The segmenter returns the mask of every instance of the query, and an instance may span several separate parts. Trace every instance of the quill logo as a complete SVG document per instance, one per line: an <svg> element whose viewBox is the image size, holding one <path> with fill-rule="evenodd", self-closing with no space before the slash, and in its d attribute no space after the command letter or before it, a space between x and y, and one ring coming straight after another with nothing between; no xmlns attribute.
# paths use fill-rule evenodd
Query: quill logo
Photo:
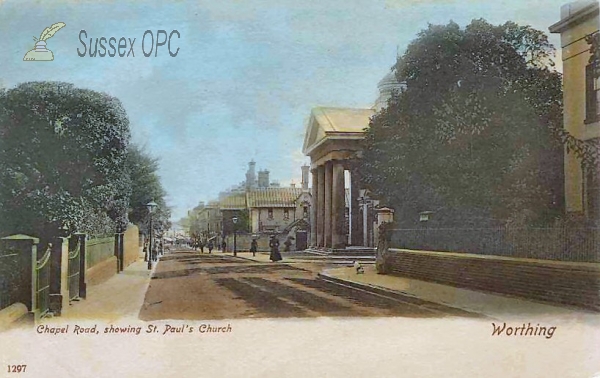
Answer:
<svg viewBox="0 0 600 378"><path fill-rule="evenodd" d="M41 34L39 38L34 37L34 41L36 41L34 48L26 53L22 61L53 61L54 57L53 53L46 46L46 41L54 35L57 31L67 25L62 22L58 22L49 27L45 28Z"/></svg>

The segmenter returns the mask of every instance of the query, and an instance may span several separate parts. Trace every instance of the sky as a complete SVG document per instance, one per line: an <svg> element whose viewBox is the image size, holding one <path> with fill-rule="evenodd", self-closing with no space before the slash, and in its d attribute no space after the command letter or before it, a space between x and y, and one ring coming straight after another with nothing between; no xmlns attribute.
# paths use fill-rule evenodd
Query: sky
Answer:
<svg viewBox="0 0 600 378"><path fill-rule="evenodd" d="M121 99L129 118L133 142L160 161L159 173L174 220L181 218L201 201L217 199L218 193L244 180L249 160L257 161L257 169L269 169L271 179L286 185L300 182L301 166L310 160L301 152L308 116L314 106L371 107L378 95L377 83L389 70L396 58L427 24L445 24L452 20L462 26L479 17L497 25L510 20L548 32L548 27L558 21L563 0L502 1L442 0L308 0L136 1L36 0L0 0L0 86L11 88L25 81L66 81L81 87L104 92ZM132 57L89 57L89 40L101 37L135 39ZM47 46L54 54L53 62L23 62L23 56L32 48L44 27L63 21L66 25L47 41ZM159 29L171 35L171 56L167 45L155 47ZM559 48L559 35L550 35L551 42Z"/></svg>

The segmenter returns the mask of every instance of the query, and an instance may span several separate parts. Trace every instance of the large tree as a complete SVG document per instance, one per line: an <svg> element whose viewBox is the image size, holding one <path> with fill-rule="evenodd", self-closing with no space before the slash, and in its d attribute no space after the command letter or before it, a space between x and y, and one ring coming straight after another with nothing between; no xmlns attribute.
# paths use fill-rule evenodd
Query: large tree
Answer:
<svg viewBox="0 0 600 378"><path fill-rule="evenodd" d="M71 84L59 82L31 82L0 92L0 202L0 231L4 234L20 232L45 237L52 237L58 228L66 226L70 231L98 232L98 230L113 231L115 223L125 223L129 186L125 163L130 135L128 118L120 102L109 95L75 87Z"/></svg>
<svg viewBox="0 0 600 378"><path fill-rule="evenodd" d="M483 20L475 20L463 29L453 22L443 26L431 25L420 33L398 60L395 69L399 79L406 82L406 91L393 97L386 108L374 116L368 128L361 171L367 185L388 204L395 207L401 223L410 224L416 222L420 211L437 211L439 221L448 225L548 222L561 214L563 179L562 144L557 131L562 124L562 98L560 74L552 69L554 49L543 32L510 22L495 27Z"/></svg>
<svg viewBox="0 0 600 378"><path fill-rule="evenodd" d="M159 163L157 159L149 155L137 146L132 144L129 148L127 159L127 169L131 183L131 194L129 200L129 220L133 223L138 224L141 228L143 232L147 232L149 218L146 204L153 201L159 205L156 212L153 216L153 227L160 233L170 228L170 210L166 204L165 197L166 193L161 183L158 173Z"/></svg>

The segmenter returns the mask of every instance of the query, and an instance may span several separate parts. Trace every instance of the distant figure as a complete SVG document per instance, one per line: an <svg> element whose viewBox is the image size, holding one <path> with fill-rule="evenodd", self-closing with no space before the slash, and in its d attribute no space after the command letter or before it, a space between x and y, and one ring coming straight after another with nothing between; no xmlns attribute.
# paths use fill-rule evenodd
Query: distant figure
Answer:
<svg viewBox="0 0 600 378"><path fill-rule="evenodd" d="M270 258L271 261L274 262L282 260L282 257L279 251L279 241L277 237L273 236L270 241L269 245L271 249Z"/></svg>
<svg viewBox="0 0 600 378"><path fill-rule="evenodd" d="M250 252L252 252L253 256L256 256L257 248L257 243L256 239L252 239L251 245L250 248Z"/></svg>
<svg viewBox="0 0 600 378"><path fill-rule="evenodd" d="M156 242L157 241L154 241L152 247L152 252L151 250L152 256L152 261L157 261L158 259L158 246Z"/></svg>
<svg viewBox="0 0 600 378"><path fill-rule="evenodd" d="M225 240L224 238L221 245L222 249L222 252L226 252L226 249L227 245Z"/></svg>
<svg viewBox="0 0 600 378"><path fill-rule="evenodd" d="M357 261L354 262L354 267L356 271L356 274L364 274L364 269L362 265Z"/></svg>
<svg viewBox="0 0 600 378"><path fill-rule="evenodd" d="M205 246L203 241L200 241L199 243L199 247L202 254L204 251L204 246Z"/></svg>
<svg viewBox="0 0 600 378"><path fill-rule="evenodd" d="M290 252L292 243L289 237L288 237L284 243L284 252Z"/></svg>
<svg viewBox="0 0 600 378"><path fill-rule="evenodd" d="M208 243L207 247L209 251L209 254L211 254L214 247L214 245L211 239Z"/></svg>

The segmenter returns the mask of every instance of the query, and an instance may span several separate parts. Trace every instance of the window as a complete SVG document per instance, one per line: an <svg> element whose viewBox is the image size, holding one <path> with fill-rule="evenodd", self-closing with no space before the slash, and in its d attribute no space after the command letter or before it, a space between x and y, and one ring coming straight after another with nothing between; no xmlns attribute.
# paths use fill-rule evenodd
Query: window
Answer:
<svg viewBox="0 0 600 378"><path fill-rule="evenodd" d="M600 77L595 77L595 73L594 66L591 64L586 66L586 118L585 123L591 123L595 122L599 120L600 108Z"/></svg>
<svg viewBox="0 0 600 378"><path fill-rule="evenodd" d="M268 208L268 219L273 219L273 208Z"/></svg>
<svg viewBox="0 0 600 378"><path fill-rule="evenodd" d="M289 220L289 209L284 209L284 220Z"/></svg>

